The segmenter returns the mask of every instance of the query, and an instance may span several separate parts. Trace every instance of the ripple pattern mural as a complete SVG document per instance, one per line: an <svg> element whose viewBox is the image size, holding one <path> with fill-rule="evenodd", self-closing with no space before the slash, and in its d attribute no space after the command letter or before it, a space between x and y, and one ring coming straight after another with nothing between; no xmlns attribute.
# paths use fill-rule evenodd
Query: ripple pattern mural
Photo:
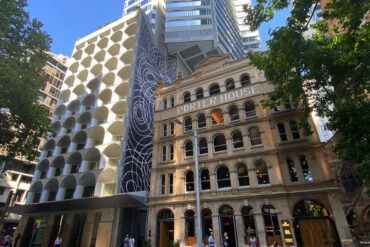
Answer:
<svg viewBox="0 0 370 247"><path fill-rule="evenodd" d="M136 51L136 58L131 97L131 104L128 118L129 124L126 140L124 143L121 161L121 165L123 165L122 183L121 192L123 193L128 192L149 191L150 187L150 172L152 160L152 145L154 120L155 100L154 92L157 86L158 80L162 79L164 84L173 82L176 78L176 60L173 58L167 59L154 44L148 25L143 16L140 16L139 30Z"/></svg>

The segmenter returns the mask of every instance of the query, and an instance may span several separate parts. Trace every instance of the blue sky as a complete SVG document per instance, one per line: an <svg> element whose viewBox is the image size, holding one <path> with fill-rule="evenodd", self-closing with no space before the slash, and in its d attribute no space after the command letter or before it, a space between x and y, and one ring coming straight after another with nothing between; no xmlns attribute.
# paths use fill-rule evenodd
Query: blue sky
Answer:
<svg viewBox="0 0 370 247"><path fill-rule="evenodd" d="M44 30L52 37L53 41L51 51L57 54L62 54L67 56L71 56L73 50L74 44L78 37L81 38L97 30L99 26L103 26L105 22L112 22L113 20L122 16L124 1L120 0L28 0L29 5L26 9L30 14L31 18L36 18L44 24ZM265 42L269 39L268 30L285 24L286 17L290 14L285 9L277 15L271 22L263 24L260 29L260 33L263 44L263 49L267 49Z"/></svg>

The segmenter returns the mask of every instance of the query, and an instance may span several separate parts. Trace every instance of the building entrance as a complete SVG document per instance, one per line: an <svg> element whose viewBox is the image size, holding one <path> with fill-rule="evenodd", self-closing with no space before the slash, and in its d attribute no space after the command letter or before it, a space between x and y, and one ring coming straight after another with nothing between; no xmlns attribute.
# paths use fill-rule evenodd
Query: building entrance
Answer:
<svg viewBox="0 0 370 247"><path fill-rule="evenodd" d="M338 236L336 228L334 224L329 217L328 210L324 206L317 202L309 200L305 200L298 203L295 208L293 213L294 217L294 222L297 244L298 246L303 247L315 246L320 247L340 247L341 245L340 240Z"/></svg>
<svg viewBox="0 0 370 247"><path fill-rule="evenodd" d="M167 247L171 247L174 240L174 216L171 210L167 209L166 209L159 212L157 220L157 242L156 246Z"/></svg>
<svg viewBox="0 0 370 247"><path fill-rule="evenodd" d="M235 247L237 246L236 235L234 219L234 211L230 206L226 205L223 205L219 210L220 222L221 232L220 230L221 240L222 244L224 239L224 235L225 231L228 235L229 241L229 247Z"/></svg>

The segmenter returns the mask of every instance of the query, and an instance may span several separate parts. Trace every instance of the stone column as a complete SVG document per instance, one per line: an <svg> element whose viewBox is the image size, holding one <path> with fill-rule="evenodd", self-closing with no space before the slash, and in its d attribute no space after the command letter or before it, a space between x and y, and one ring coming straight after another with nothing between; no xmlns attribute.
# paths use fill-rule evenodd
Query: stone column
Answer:
<svg viewBox="0 0 370 247"><path fill-rule="evenodd" d="M212 171L210 171L210 178L211 192L215 192L217 189L216 174Z"/></svg>
<svg viewBox="0 0 370 247"><path fill-rule="evenodd" d="M257 186L257 182L255 170L252 166L252 168L248 168L248 172L250 184L251 187L255 187Z"/></svg>
<svg viewBox="0 0 370 247"><path fill-rule="evenodd" d="M57 193L56 200L56 201L60 201L64 199L65 194L66 190L66 188L59 188Z"/></svg>
<svg viewBox="0 0 370 247"><path fill-rule="evenodd" d="M212 215L212 219L213 233L214 239L216 242L217 246L222 246L220 240L222 236L220 235L222 235L220 227L218 214L216 215Z"/></svg>
<svg viewBox="0 0 370 247"><path fill-rule="evenodd" d="M238 187L238 180L236 171L229 171L230 175L231 185L232 189L237 189Z"/></svg>
<svg viewBox="0 0 370 247"><path fill-rule="evenodd" d="M104 185L103 187L104 184L100 182L97 182L95 186L94 195L95 196L100 196L102 193L103 189Z"/></svg>
<svg viewBox="0 0 370 247"><path fill-rule="evenodd" d="M78 143L72 142L71 141L69 148L68 147L68 152L72 152L75 151L77 144Z"/></svg>
<svg viewBox="0 0 370 247"><path fill-rule="evenodd" d="M261 212L256 212L255 214L254 212L256 224L257 229L257 233L260 245L261 246L267 246L266 233L265 231L263 217Z"/></svg>
<svg viewBox="0 0 370 247"><path fill-rule="evenodd" d="M235 225L237 234L237 238L238 246L243 246L245 245L244 238L244 227L241 214L235 214L235 218L234 216L235 221Z"/></svg>
<svg viewBox="0 0 370 247"><path fill-rule="evenodd" d="M213 144L212 140L208 140L207 144L208 150L208 154L209 158L213 158L213 152L214 154L213 149Z"/></svg>
<svg viewBox="0 0 370 247"><path fill-rule="evenodd" d="M41 195L40 202L46 202L48 198L49 194L49 190L43 190Z"/></svg>
<svg viewBox="0 0 370 247"><path fill-rule="evenodd" d="M30 204L33 200L35 195L35 192L28 192L26 202L26 204Z"/></svg>
<svg viewBox="0 0 370 247"><path fill-rule="evenodd" d="M88 161L84 160L81 162L80 172L84 172L88 170Z"/></svg>
<svg viewBox="0 0 370 247"><path fill-rule="evenodd" d="M48 171L47 178L53 177L55 173L55 167L50 167Z"/></svg>
<svg viewBox="0 0 370 247"><path fill-rule="evenodd" d="M72 165L70 164L65 164L62 174L62 175L66 175L70 174Z"/></svg>
<svg viewBox="0 0 370 247"><path fill-rule="evenodd" d="M40 178L41 172L40 170L36 169L34 173L34 175L32 179L32 181L34 181Z"/></svg>
<svg viewBox="0 0 370 247"><path fill-rule="evenodd" d="M340 194L338 193L328 193L328 197L332 210L335 221L335 223L338 233L339 237L343 246L350 247L354 246L354 244L352 241L352 237L344 212L342 205L340 202L339 197L340 199ZM346 242L349 241L351 242Z"/></svg>
<svg viewBox="0 0 370 247"><path fill-rule="evenodd" d="M226 137L227 153L227 155L232 155L233 153L232 139L230 137Z"/></svg>
<svg viewBox="0 0 370 247"><path fill-rule="evenodd" d="M77 185L76 188L73 199L83 198L82 197L84 186L82 185Z"/></svg>
<svg viewBox="0 0 370 247"><path fill-rule="evenodd" d="M104 169L106 166L106 162L103 156L101 156L99 163L99 169Z"/></svg>
<svg viewBox="0 0 370 247"><path fill-rule="evenodd" d="M60 154L61 150L61 147L60 146L56 146L53 153L53 156L55 156L59 154Z"/></svg>
<svg viewBox="0 0 370 247"><path fill-rule="evenodd" d="M174 241L180 240L180 245L181 247L185 247L186 246L185 231L185 225L184 214L183 216L180 212L183 210L180 208L178 208L172 211L174 211Z"/></svg>

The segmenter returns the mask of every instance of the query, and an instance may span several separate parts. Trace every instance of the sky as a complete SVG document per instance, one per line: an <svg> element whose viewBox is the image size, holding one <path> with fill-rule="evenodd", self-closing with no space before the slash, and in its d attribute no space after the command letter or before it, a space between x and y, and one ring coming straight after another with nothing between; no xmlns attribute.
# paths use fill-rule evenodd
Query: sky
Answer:
<svg viewBox="0 0 370 247"><path fill-rule="evenodd" d="M44 24L43 29L50 35L53 40L51 47L51 51L56 54L62 54L67 56L71 56L76 38L81 38L97 30L99 26L104 26L104 23L113 21L122 16L124 0L28 0L28 6L25 10L30 13L31 18L36 18ZM263 24L259 29L264 50L268 49L265 42L270 38L268 34L269 29L273 29L278 26L283 26L289 13L287 9L277 14L271 22Z"/></svg>

